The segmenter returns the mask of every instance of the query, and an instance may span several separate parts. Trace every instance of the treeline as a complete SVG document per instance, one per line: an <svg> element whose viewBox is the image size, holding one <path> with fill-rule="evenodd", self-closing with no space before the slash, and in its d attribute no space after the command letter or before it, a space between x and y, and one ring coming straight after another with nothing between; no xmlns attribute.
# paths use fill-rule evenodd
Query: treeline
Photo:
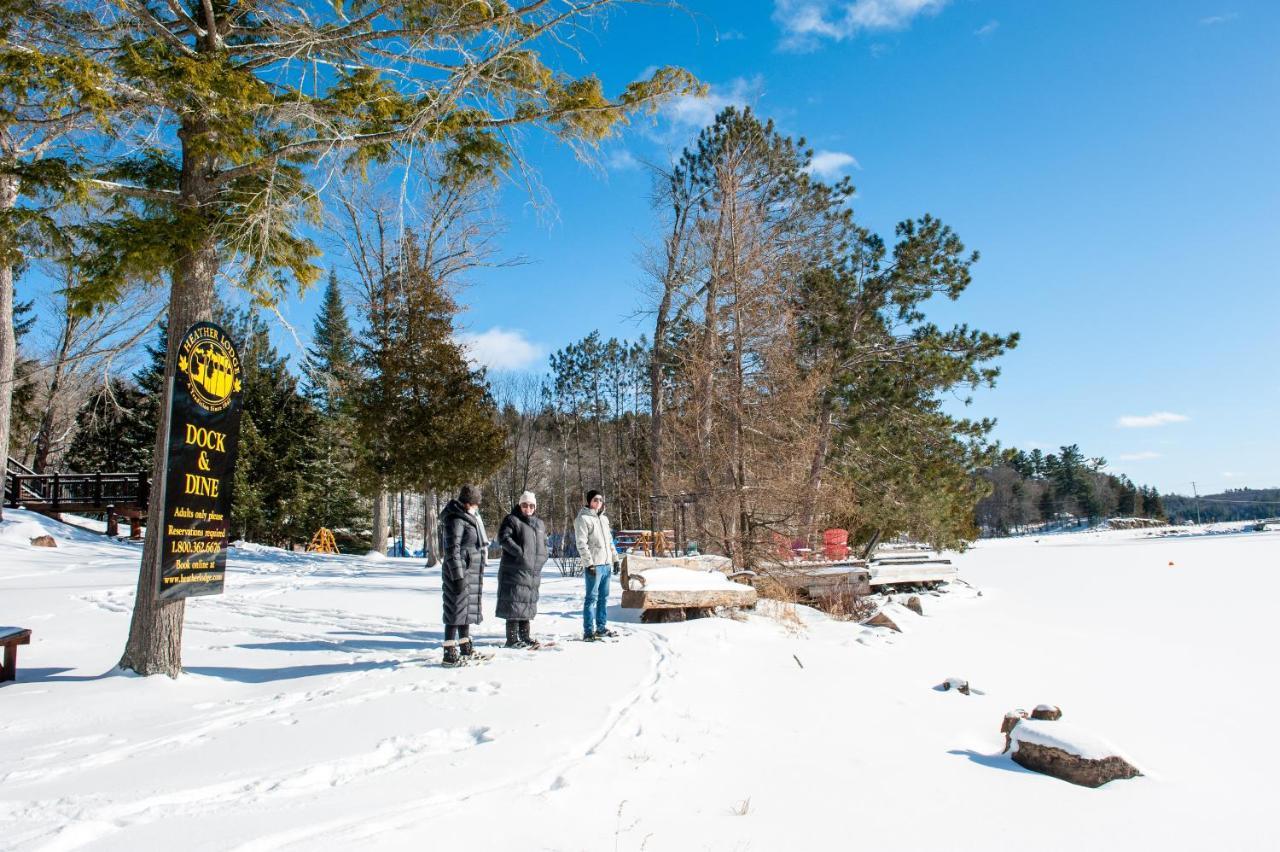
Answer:
<svg viewBox="0 0 1280 852"><path fill-rule="evenodd" d="M976 522L984 536L1004 536L1055 525L1070 524L1092 524L1109 517L1143 517L1163 520L1168 517L1165 501L1154 487L1136 485L1125 475L1105 472L1106 460L1100 457L1085 458L1076 444L1061 447L1059 453L1044 454L1039 448L1028 453L1017 449L1005 451L998 463L980 471L980 477L988 484L990 492L976 504Z"/></svg>
<svg viewBox="0 0 1280 852"><path fill-rule="evenodd" d="M552 356L549 379L501 391L509 460L488 487L494 495L513 496L522 484L539 490L556 526L565 527L585 487L603 486L617 526L676 530L677 537L745 562L775 555L797 540L814 546L827 526L849 528L855 540L906 533L943 546L976 536L972 512L985 487L972 473L995 456L987 437L993 423L948 416L937 401L944 392L993 383L999 371L990 363L1017 343L1017 334L1000 335L928 322L925 305L934 296L956 300L967 287L977 258L948 226L928 215L898 224L892 245L856 222L851 206L853 188L846 179L829 184L812 176L810 150L745 109L722 111L669 170L656 171L655 217L661 238L646 253L653 335L632 345L591 335Z"/></svg>
<svg viewBox="0 0 1280 852"><path fill-rule="evenodd" d="M387 539L397 524L392 493L401 488L417 492L487 473L503 458L503 442L496 409L481 374L469 367L461 349L452 339L456 307L440 283L424 270L418 236L410 233L401 241L382 278L373 281L359 312L367 333L355 334L337 276L331 273L313 331L313 343L296 374L271 340L269 325L254 309L215 308L214 318L239 345L242 365L242 414L231 523L232 537L287 547L306 543L319 527L332 528L343 551L385 550ZM131 376L115 376L81 400L64 450L42 460L39 470L109 471L151 470L166 358L167 327L162 323L146 350L148 364ZM16 418L15 448L32 457L38 418ZM50 385L32 382L31 399L50 398ZM429 538L419 526L417 539Z"/></svg>
<svg viewBox="0 0 1280 852"><path fill-rule="evenodd" d="M1280 489L1261 489L1242 488L1229 490L1219 493L1196 496L1176 494L1165 495L1164 501L1170 520L1175 523L1191 523L1196 522L1211 523L1231 521L1268 519L1280 517Z"/></svg>
<svg viewBox="0 0 1280 852"><path fill-rule="evenodd" d="M825 527L848 528L855 542L903 533L945 547L976 537L975 508L994 480L974 473L996 463L990 420L959 419L942 410L941 396L996 381L995 359L1017 344L1017 336L936 325L925 314L930 298L959 299L978 259L948 226L929 215L900 222L890 242L856 222L849 181L824 182L812 175L810 150L749 111L728 108L665 170L656 171L655 221L662 236L646 253L653 335L626 342L592 333L552 354L545 375L491 377L469 365L454 337L457 286L492 253L491 183L456 177L457 164L431 163L413 222L406 226L393 203L366 189L340 195L343 279L331 272L304 362L293 366L272 346L265 321L252 311L213 310L244 350L245 397L232 534L271 544L299 544L322 525L337 530L344 547L384 549L404 499L408 550L433 549L436 508L463 480L484 483L486 520L492 529L524 488L536 491L551 531L565 535L588 487L605 490L615 528L679 530L679 538L747 562L774 555L797 541L817 547ZM118 375L72 408L65 446L43 462L68 469L147 469L165 373L164 330L152 337L145 367L128 377ZM1052 514L1085 505L1093 492L1068 479L1053 488ZM21 453L33 440L18 418L14 446ZM32 404L37 411L52 392L44 380ZM1028 523L1033 513L1011 510L1009 523Z"/></svg>

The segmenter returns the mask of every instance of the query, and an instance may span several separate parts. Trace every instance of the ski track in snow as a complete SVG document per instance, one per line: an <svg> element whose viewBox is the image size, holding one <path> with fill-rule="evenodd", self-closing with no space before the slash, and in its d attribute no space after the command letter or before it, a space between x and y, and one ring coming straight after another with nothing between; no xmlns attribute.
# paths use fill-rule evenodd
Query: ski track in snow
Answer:
<svg viewBox="0 0 1280 852"><path fill-rule="evenodd" d="M639 686L614 703L601 726L589 737L573 748L551 768L509 778L456 793L435 795L397 805L374 814L366 813L299 830L293 830L255 839L235 848L237 852L257 852L291 846L307 848L308 842L323 836L327 842L346 846L353 841L367 841L387 832L402 830L429 821L442 810L472 799L515 790L534 795L551 795L569 786L568 776L596 755L623 730L630 730L632 736L641 737L645 729L638 720L641 708L658 703L662 684L675 675L674 654L666 637L649 630L632 630L627 635L644 635L652 647L648 673ZM634 727L628 725L635 718Z"/></svg>
<svg viewBox="0 0 1280 852"><path fill-rule="evenodd" d="M204 814L230 807L244 807L270 799L304 796L390 772L401 771L431 756L461 751L494 741L495 737L487 725L464 728L431 730L422 734L389 738L380 741L372 752L317 763L291 771L154 794L129 802L101 804L102 797L68 797L45 802L18 803L0 810L0 818L47 822L60 826L56 829L17 837L20 842L55 842L53 848L70 848L137 825L161 819Z"/></svg>

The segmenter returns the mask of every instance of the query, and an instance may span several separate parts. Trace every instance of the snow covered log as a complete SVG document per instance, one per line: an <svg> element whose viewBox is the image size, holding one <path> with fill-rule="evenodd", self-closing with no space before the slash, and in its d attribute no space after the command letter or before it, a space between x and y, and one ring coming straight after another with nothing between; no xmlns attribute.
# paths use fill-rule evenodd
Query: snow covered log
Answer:
<svg viewBox="0 0 1280 852"><path fill-rule="evenodd" d="M726 574L734 567L726 557L711 556L670 558L654 558L628 554L624 562L622 608L642 610L642 621L649 622L703 616L720 607L750 608L756 606L757 594L754 588L730 580ZM672 611L666 618L655 615L659 611ZM673 611L680 611L680 616L676 617Z"/></svg>
<svg viewBox="0 0 1280 852"><path fill-rule="evenodd" d="M622 607L633 609L676 608L686 608L706 609L720 607L732 607L753 606L756 602L756 592L748 587L740 587L736 589L728 588L721 590L668 590L660 589L640 591L632 591L624 590L622 597Z"/></svg>
<svg viewBox="0 0 1280 852"><path fill-rule="evenodd" d="M890 585L931 583L949 580L957 576L958 570L947 560L923 562L873 562L869 569L871 587Z"/></svg>
<svg viewBox="0 0 1280 852"><path fill-rule="evenodd" d="M826 596L845 593L857 596L865 596L871 593L870 576L863 562L858 560L844 562L799 564L800 563L786 563L768 571L769 578L809 599L816 599Z"/></svg>
<svg viewBox="0 0 1280 852"><path fill-rule="evenodd" d="M1056 721L1019 720L1009 734L1014 762L1025 768L1082 786L1096 788L1114 780L1139 777L1142 773L1109 744L1067 723Z"/></svg>

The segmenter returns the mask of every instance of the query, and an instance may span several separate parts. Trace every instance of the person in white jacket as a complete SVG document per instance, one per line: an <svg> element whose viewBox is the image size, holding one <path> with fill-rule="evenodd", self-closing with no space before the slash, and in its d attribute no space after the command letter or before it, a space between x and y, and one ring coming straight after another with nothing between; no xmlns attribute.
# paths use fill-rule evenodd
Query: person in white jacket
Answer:
<svg viewBox="0 0 1280 852"><path fill-rule="evenodd" d="M609 520L604 513L604 497L599 491L591 490L586 493L586 505L579 511L574 524L575 540L585 581L585 595L583 608L584 640L591 641L617 635L607 627L607 605L612 569L620 560L613 538Z"/></svg>

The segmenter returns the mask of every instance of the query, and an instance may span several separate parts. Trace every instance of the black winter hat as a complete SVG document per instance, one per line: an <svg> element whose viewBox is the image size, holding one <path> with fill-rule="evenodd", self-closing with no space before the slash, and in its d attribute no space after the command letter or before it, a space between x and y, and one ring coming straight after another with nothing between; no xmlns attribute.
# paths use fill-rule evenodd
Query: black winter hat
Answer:
<svg viewBox="0 0 1280 852"><path fill-rule="evenodd" d="M588 508L595 497L601 497L603 501L603 493L595 489L586 491L585 504Z"/></svg>
<svg viewBox="0 0 1280 852"><path fill-rule="evenodd" d="M464 505L479 505L481 502L481 493L480 488L472 484L466 484L460 489L457 500Z"/></svg>

